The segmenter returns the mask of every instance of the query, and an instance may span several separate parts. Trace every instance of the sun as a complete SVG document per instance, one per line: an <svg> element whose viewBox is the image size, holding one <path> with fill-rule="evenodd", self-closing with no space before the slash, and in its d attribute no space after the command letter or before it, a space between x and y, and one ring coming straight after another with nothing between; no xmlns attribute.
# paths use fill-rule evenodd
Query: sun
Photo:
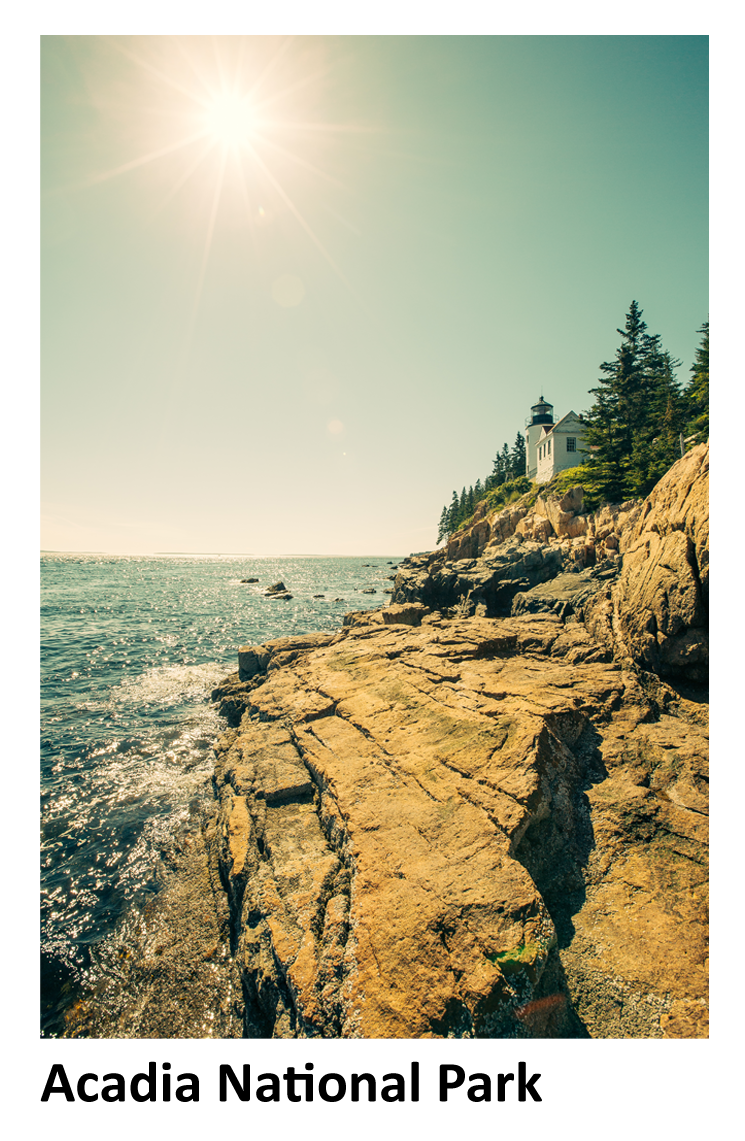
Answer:
<svg viewBox="0 0 745 1141"><path fill-rule="evenodd" d="M204 116L204 125L207 133L217 141L228 147L239 147L251 141L259 125L259 121L255 110L247 96L232 94L222 94L215 97L207 106Z"/></svg>
<svg viewBox="0 0 745 1141"><path fill-rule="evenodd" d="M294 49L294 37L111 37L105 41L131 68L120 81L122 96L110 100L129 148L139 129L142 139L139 150L118 165L91 175L79 187L90 186L157 164L171 164L172 179L163 179L164 192L156 210L162 210L188 187L196 187L192 200L203 214L204 234L186 339L186 353L201 300L209 260L223 209L232 211L230 226L245 225L254 241L253 251L258 257L257 227L268 226L267 218L289 214L348 291L362 304L344 273L299 205L310 179L344 191L347 187L315 160L336 137L371 130L358 124L329 122L317 111L330 71L323 51ZM286 307L297 305L304 295L302 281L284 274L274 300Z"/></svg>

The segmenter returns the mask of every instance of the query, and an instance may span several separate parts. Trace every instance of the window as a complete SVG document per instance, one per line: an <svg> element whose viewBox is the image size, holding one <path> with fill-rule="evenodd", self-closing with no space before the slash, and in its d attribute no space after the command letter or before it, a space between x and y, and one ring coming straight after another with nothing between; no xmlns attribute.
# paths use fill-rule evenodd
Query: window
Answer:
<svg viewBox="0 0 745 1141"><path fill-rule="evenodd" d="M566 452L576 452L576 437L567 437L566 444Z"/></svg>

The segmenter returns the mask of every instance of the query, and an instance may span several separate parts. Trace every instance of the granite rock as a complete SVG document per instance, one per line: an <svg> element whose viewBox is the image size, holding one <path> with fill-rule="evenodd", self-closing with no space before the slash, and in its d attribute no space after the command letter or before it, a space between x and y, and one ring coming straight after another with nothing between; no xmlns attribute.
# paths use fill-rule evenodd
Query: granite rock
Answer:
<svg viewBox="0 0 745 1141"><path fill-rule="evenodd" d="M627 656L645 668L671 679L682 679L703 683L708 679L708 582L709 558L708 488L709 444L694 447L659 481L622 534L620 574L616 583L597 596L587 607L586 621L594 636L612 648L619 657Z"/></svg>
<svg viewBox="0 0 745 1141"><path fill-rule="evenodd" d="M230 908L235 953L245 998L244 1035L251 1037L645 1037L704 1037L707 1032L707 709L704 690L708 604L708 447L687 454L644 500L583 514L581 488L560 499L478 518L467 541L480 555L461 559L466 540L400 564L390 607L350 613L337 633L290 638L240 650L239 669L214 692L234 726L218 745L215 778L218 804L209 835Z"/></svg>
<svg viewBox="0 0 745 1141"><path fill-rule="evenodd" d="M226 740L218 761L220 864L232 906L246 1002L246 1032L251 1036L303 1037L544 1036L541 1002L552 997L552 1036L671 1036L685 1024L687 1037L705 1032L705 954L701 910L705 902L705 732L699 708L658 682L651 689L633 672L608 659L579 623L566 624L553 614L500 619L430 619L426 625L353 625L323 647L297 644L295 657L251 691L240 729Z"/></svg>

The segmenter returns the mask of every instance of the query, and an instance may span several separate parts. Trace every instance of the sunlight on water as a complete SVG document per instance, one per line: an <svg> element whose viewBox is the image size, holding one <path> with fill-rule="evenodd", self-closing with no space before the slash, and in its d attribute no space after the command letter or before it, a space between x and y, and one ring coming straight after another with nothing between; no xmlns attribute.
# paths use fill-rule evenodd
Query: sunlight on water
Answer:
<svg viewBox="0 0 745 1141"><path fill-rule="evenodd" d="M109 705L112 709L119 705L134 704L138 706L150 702L172 704L177 700L202 699L225 675L225 665L212 663L198 666L173 666L152 668L139 677L127 679L111 690Z"/></svg>
<svg viewBox="0 0 745 1141"><path fill-rule="evenodd" d="M163 875L210 804L214 741L224 726L208 698L215 685L237 667L237 647L288 635L338 628L346 611L384 605L395 560L383 558L181 557L46 555L42 557L42 723L41 727L42 1033L52 1037L65 1032L65 1014L80 1006L80 982L114 971L123 930L144 930L142 917L163 881ZM275 600L264 597L267 585L283 580L293 599Z"/></svg>

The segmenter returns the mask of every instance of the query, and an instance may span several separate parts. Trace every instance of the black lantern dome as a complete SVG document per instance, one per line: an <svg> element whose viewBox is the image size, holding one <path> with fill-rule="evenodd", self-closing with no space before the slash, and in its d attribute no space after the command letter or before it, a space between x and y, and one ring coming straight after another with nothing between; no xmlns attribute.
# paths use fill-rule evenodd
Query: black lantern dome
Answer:
<svg viewBox="0 0 745 1141"><path fill-rule="evenodd" d="M542 394L539 401L531 407L532 417L530 423L534 425L539 424L553 424L553 405L545 401Z"/></svg>

